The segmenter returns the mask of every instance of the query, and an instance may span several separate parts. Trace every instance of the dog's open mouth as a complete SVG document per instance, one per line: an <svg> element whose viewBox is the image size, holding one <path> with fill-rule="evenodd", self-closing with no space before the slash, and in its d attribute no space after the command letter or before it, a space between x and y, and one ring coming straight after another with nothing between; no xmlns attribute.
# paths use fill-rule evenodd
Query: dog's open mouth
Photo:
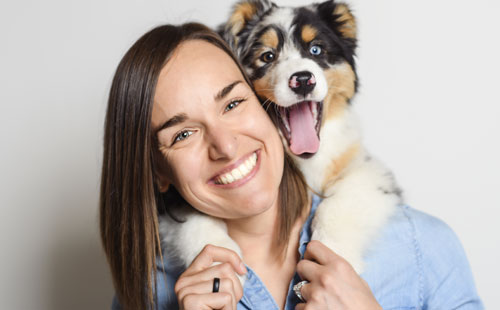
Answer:
<svg viewBox="0 0 500 310"><path fill-rule="evenodd" d="M291 152L296 155L305 158L309 158L317 152L319 147L319 136L322 114L322 102L310 101L301 101L287 108L279 106L278 107L281 131L287 140Z"/></svg>

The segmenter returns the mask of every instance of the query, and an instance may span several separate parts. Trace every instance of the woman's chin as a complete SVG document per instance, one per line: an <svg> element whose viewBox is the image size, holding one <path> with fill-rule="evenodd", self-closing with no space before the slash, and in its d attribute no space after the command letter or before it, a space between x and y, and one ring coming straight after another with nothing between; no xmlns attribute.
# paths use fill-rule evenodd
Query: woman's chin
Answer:
<svg viewBox="0 0 500 310"><path fill-rule="evenodd" d="M271 191L263 191L258 193L242 199L235 202L235 208L239 209L243 215L250 216L248 217L258 215L267 211L271 209L277 203L278 192L271 193Z"/></svg>
<svg viewBox="0 0 500 310"><path fill-rule="evenodd" d="M231 220L232 219L240 219L249 218L264 213L272 208L277 203L278 192L271 193L271 191L262 191L256 194L246 195L238 195L238 197L230 197L233 199L223 199L222 201L214 202L213 203L211 210L203 210L196 208L203 213L211 215L219 218ZM213 205L218 205L219 207L213 209Z"/></svg>

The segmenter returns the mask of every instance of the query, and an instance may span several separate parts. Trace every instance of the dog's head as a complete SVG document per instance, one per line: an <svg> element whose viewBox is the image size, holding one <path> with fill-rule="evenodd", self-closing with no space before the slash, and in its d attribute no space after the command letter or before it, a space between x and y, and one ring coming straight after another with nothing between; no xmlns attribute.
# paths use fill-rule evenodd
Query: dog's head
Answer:
<svg viewBox="0 0 500 310"><path fill-rule="evenodd" d="M342 115L356 91L357 81L354 58L356 43L356 26L354 18L346 4L336 2L332 0L317 4L294 8L288 7L279 7L268 0L244 0L235 5L229 21L221 27L219 31L238 57L253 83L256 91L264 100L265 107L269 108L268 104L273 107L271 114L279 124L282 135L286 140L290 152L294 155L307 158L318 152L320 131L324 123Z"/></svg>

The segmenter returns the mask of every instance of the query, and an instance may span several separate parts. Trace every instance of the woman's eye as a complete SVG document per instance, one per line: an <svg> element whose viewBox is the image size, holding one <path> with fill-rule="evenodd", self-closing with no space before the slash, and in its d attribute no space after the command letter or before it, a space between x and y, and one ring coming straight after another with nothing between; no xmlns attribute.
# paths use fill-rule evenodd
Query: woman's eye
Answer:
<svg viewBox="0 0 500 310"><path fill-rule="evenodd" d="M313 46L312 45L309 51L312 55L317 56L321 54L322 50L320 46L316 45Z"/></svg>
<svg viewBox="0 0 500 310"><path fill-rule="evenodd" d="M185 131L181 131L178 135L175 136L174 143L181 141L187 138L194 133L192 132L194 131L187 130L183 130Z"/></svg>
<svg viewBox="0 0 500 310"><path fill-rule="evenodd" d="M274 61L276 55L272 52L269 51L264 53L260 56L260 60L261 60L266 63L270 63Z"/></svg>
<svg viewBox="0 0 500 310"><path fill-rule="evenodd" d="M227 112L233 109L239 105L240 103L244 101L244 99L240 99L238 100L234 100L227 104L227 106L226 106L224 111Z"/></svg>

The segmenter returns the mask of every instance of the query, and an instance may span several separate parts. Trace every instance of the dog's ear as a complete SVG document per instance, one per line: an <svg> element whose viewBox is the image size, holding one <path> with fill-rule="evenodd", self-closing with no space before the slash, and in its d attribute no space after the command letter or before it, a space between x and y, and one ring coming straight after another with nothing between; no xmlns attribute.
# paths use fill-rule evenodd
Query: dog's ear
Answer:
<svg viewBox="0 0 500 310"><path fill-rule="evenodd" d="M241 36L245 35L244 31L251 23L255 23L257 21L268 11L277 5L267 0L244 0L237 3L233 6L229 20L218 28L218 32L226 41L234 51L237 49L239 40Z"/></svg>
<svg viewBox="0 0 500 310"><path fill-rule="evenodd" d="M320 16L335 33L353 50L355 50L357 38L357 27L354 15L352 13L348 5L344 3L335 2L334 0L329 0L317 5L317 12Z"/></svg>

